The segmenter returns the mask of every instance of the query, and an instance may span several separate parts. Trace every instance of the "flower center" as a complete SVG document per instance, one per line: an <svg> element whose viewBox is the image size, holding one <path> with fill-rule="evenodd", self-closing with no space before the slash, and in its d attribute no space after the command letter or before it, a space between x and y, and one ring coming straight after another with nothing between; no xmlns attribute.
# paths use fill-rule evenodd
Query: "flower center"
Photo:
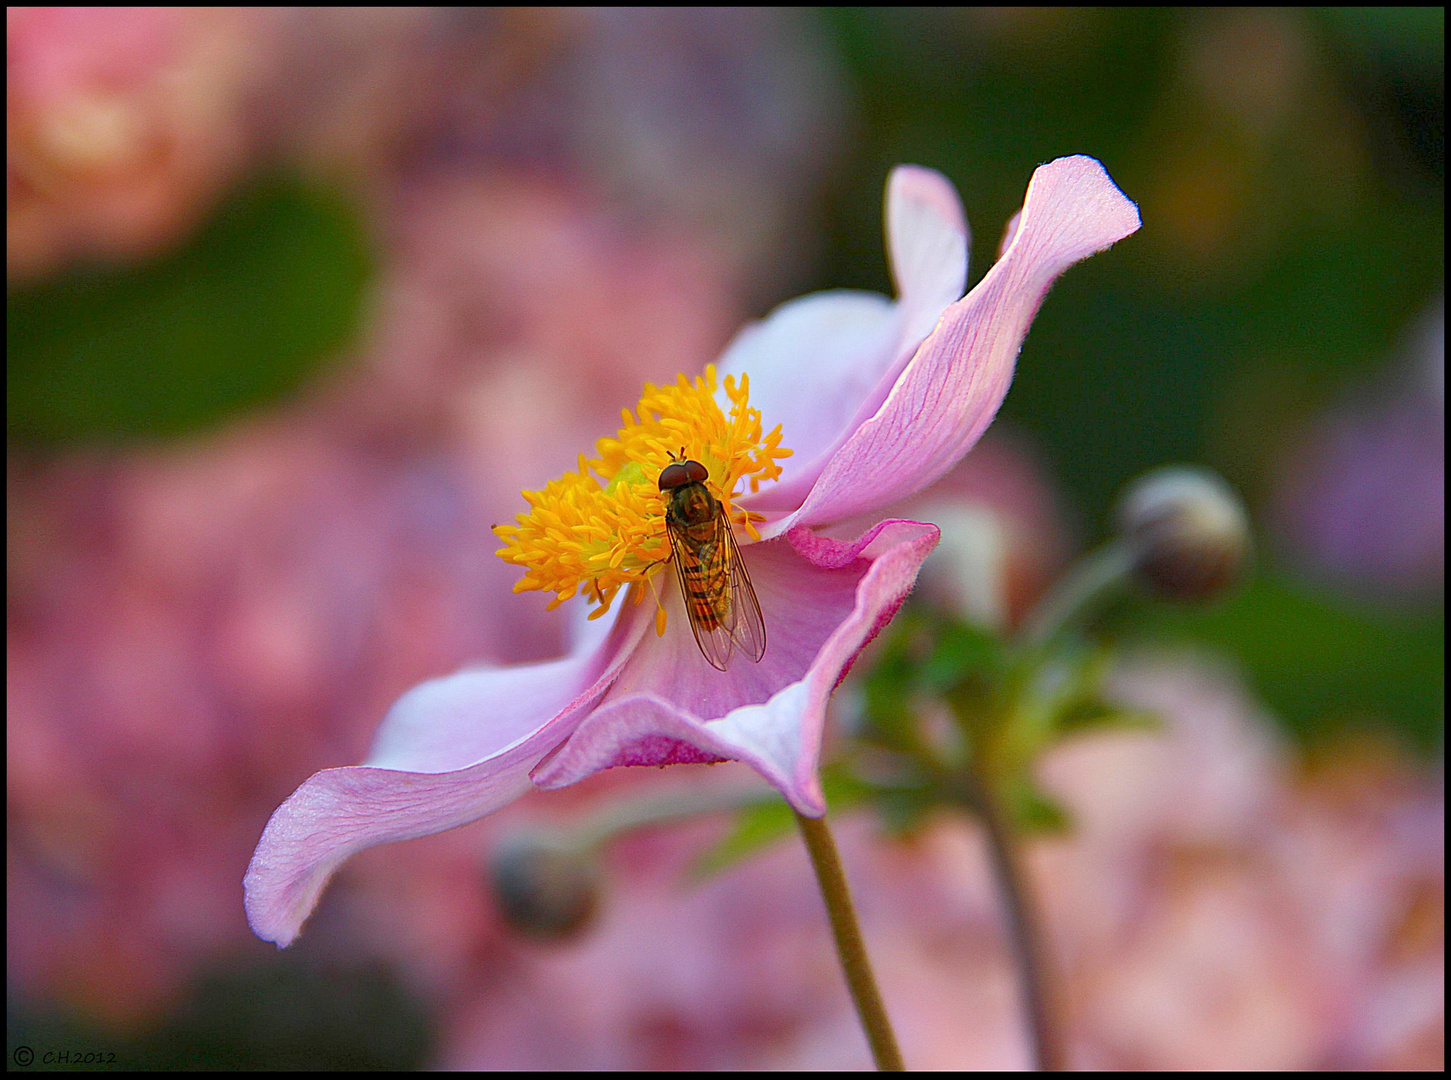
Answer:
<svg viewBox="0 0 1451 1080"><path fill-rule="evenodd" d="M589 617L594 619L608 610L620 587L649 581L669 563L672 553L665 522L666 501L658 486L660 472L678 456L701 463L707 471L707 487L729 517L755 540L754 515L731 505L740 485L749 480L751 492L782 474L776 460L792 455L780 445L780 424L763 438L760 411L748 406L748 377L725 377L724 388L730 403L729 416L716 401L717 379L713 365L692 382L682 373L674 384L657 387L647 383L635 413L623 409L624 425L614 437L599 439L593 460L580 456L578 469L548 483L542 491L523 491L531 510L515 517L518 524L493 527L506 546L496 554L526 570L513 591L540 590L554 593L551 609L582 591L599 606Z"/></svg>

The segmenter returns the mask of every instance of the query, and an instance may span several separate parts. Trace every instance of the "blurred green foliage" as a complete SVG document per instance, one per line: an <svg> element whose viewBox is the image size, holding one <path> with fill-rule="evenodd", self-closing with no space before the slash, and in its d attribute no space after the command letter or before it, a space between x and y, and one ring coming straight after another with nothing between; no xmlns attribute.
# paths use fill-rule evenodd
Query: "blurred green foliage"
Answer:
<svg viewBox="0 0 1451 1080"><path fill-rule="evenodd" d="M1058 831L1068 824L1067 812L1035 783L1035 768L1044 753L1062 740L1092 729L1157 727L1157 720L1107 701L1102 691L1116 654L1110 649L1071 637L1043 646L1003 639L943 611L916 601L907 605L894 622L863 681L856 735L861 744L888 753L896 762L901 775L879 779L876 791L898 791L897 826L908 829L939 803L966 801L970 806L987 795L1004 808L1016 828L1028 831Z"/></svg>
<svg viewBox="0 0 1451 1080"><path fill-rule="evenodd" d="M12 443L51 443L81 439L111 441L191 432L294 391L350 338L356 327L370 262L359 215L344 200L293 182L277 180L241 193L221 206L208 225L180 251L140 266L79 270L7 294L7 440Z"/></svg>

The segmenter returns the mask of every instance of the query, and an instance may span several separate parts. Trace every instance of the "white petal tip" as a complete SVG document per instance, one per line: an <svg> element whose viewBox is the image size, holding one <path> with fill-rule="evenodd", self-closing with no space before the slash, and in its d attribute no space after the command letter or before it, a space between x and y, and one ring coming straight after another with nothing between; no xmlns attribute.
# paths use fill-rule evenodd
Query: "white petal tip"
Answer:
<svg viewBox="0 0 1451 1080"><path fill-rule="evenodd" d="M949 224L966 236L967 230L965 216L955 187L941 172L923 166L905 164L894 167L889 176L887 187L887 202L889 209L895 204L908 203L922 203L932 208Z"/></svg>

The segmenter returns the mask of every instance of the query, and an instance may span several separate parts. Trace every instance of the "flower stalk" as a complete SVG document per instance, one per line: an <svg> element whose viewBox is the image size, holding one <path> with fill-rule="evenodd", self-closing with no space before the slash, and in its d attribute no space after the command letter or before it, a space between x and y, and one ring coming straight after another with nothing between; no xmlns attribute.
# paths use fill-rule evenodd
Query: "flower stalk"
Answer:
<svg viewBox="0 0 1451 1080"><path fill-rule="evenodd" d="M853 1001L879 1071L905 1071L899 1048L871 969L838 853L825 819L804 816L798 811L795 815L813 865L828 913L838 953Z"/></svg>
<svg viewBox="0 0 1451 1080"><path fill-rule="evenodd" d="M999 884L1012 952L1020 979L1020 988L1037 1071L1065 1071L1066 1053L1057 1008L1055 981L1039 915L1014 833L994 794L985 785L969 774L959 777L949 796L984 824L995 877Z"/></svg>

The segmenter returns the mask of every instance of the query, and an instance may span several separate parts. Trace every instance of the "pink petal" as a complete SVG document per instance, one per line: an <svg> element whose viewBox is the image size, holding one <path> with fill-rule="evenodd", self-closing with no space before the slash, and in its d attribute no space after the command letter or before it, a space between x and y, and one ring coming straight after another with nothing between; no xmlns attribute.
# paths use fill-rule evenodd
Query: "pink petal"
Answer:
<svg viewBox="0 0 1451 1080"><path fill-rule="evenodd" d="M922 344L878 412L859 426L826 466L799 510L762 531L769 537L801 524L822 524L873 511L912 494L939 478L969 450L991 421L1006 394L1021 343L1050 285L1067 267L1136 231L1141 223L1136 207L1118 190L1096 159L1079 156L1057 159L1034 171L1018 226L1007 252L969 295L948 308L940 324Z"/></svg>
<svg viewBox="0 0 1451 1080"><path fill-rule="evenodd" d="M546 789L565 786L605 768L625 764L660 764L682 760L740 759L752 765L801 812L819 817L826 809L816 773L828 697L863 646L887 623L911 588L921 564L939 539L935 526L891 520L877 526L852 543L830 540L802 528L775 542L753 545L743 551L760 602L768 634L766 656L758 665L738 657L724 674L704 663L685 624L678 591L672 587L666 599L671 625L664 639L646 637L605 698L558 752L535 772L535 782Z"/></svg>
<svg viewBox="0 0 1451 1080"><path fill-rule="evenodd" d="M919 342L932 331L945 308L963 296L966 287L970 235L955 188L941 173L918 166L897 166L889 176L885 211L890 263L899 294L908 313L907 338Z"/></svg>
<svg viewBox="0 0 1451 1080"><path fill-rule="evenodd" d="M429 774L459 771L490 758L539 729L544 721L556 715L595 680L581 677L591 656L583 655L548 662L468 669L423 683L409 690L392 706L378 730L365 765L383 769Z"/></svg>
<svg viewBox="0 0 1451 1080"><path fill-rule="evenodd" d="M966 282L968 238L961 207L952 184L934 170L901 165L892 171L887 187L886 216L889 253L900 300L892 305L876 294L841 291L816 294L785 303L764 320L741 331L717 364L721 375L747 373L751 378L751 402L761 410L765 427L783 424L783 444L795 452L783 465L783 478L747 501L756 510L792 510L799 506L831 457L856 427L879 408L902 368L939 319L944 308L962 295Z"/></svg>
<svg viewBox="0 0 1451 1080"><path fill-rule="evenodd" d="M529 773L547 753L560 744L610 685L643 633L646 620L621 620L600 649L544 663L473 669L419 685L396 702L381 727L368 765L324 770L310 777L274 812L265 829L244 879L245 904L249 921L256 935L284 947L293 941L333 872L351 855L370 846L432 834L473 821L504 806L529 789Z"/></svg>

